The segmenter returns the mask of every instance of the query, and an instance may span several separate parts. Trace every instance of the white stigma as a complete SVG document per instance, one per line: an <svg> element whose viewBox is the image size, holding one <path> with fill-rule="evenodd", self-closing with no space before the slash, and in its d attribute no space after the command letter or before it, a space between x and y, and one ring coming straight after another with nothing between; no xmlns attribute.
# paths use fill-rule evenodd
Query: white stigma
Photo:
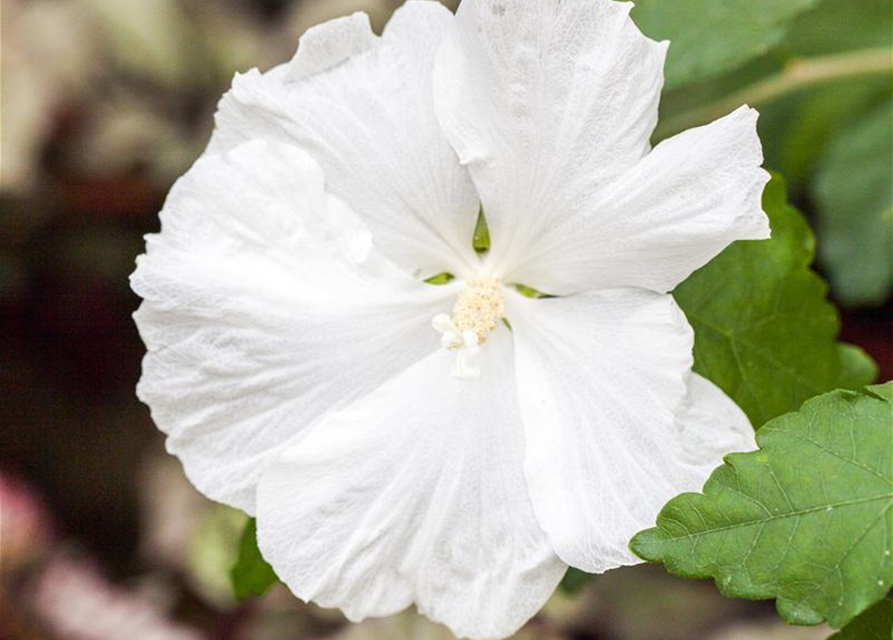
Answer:
<svg viewBox="0 0 893 640"><path fill-rule="evenodd" d="M455 377L468 380L478 378L481 370L475 362L481 346L486 342L487 335L497 327L497 323L504 317L504 297L501 283L498 279L488 278L475 278L465 282L466 287L459 295L453 310L453 315L439 314L432 321L433 327L442 334L441 346L445 349L457 352L456 362L452 372Z"/></svg>

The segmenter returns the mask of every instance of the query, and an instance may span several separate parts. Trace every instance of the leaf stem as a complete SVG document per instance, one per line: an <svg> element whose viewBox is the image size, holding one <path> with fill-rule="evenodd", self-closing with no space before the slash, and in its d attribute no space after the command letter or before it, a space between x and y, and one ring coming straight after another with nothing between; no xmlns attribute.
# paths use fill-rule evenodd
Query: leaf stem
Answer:
<svg viewBox="0 0 893 640"><path fill-rule="evenodd" d="M715 102L688 110L668 119L658 127L655 135L656 139L663 139L695 126L706 124L732 111L742 104L757 106L769 103L786 95L820 84L840 79L891 72L893 68L893 55L888 47L880 47L815 57L791 59L779 72L753 83Z"/></svg>

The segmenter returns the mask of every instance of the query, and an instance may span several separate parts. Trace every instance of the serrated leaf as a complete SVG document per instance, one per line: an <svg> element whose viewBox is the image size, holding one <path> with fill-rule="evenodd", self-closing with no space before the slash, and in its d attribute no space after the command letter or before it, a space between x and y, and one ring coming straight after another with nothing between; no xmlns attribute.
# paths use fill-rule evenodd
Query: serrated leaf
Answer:
<svg viewBox="0 0 893 640"><path fill-rule="evenodd" d="M256 537L256 521L253 517L246 525L241 537L237 559L230 572L231 582L235 596L239 599L245 599L262 595L280 580L272 568L265 560L258 549Z"/></svg>
<svg viewBox="0 0 893 640"><path fill-rule="evenodd" d="M844 303L853 305L878 304L885 300L893 287L893 222L886 216L893 206L893 165L890 154L893 147L893 100L888 100L867 115L850 123L831 144L813 183L813 192L819 210L819 228L823 240L819 254L827 268L836 295Z"/></svg>
<svg viewBox="0 0 893 640"><path fill-rule="evenodd" d="M654 39L671 41L665 73L665 83L667 88L715 77L761 55L782 41L789 26L796 16L816 4L816 0L686 0L638 0L632 14L636 23L645 34Z"/></svg>
<svg viewBox="0 0 893 640"><path fill-rule="evenodd" d="M839 390L808 401L800 410L769 422L757 432L758 452L730 455L708 480L701 494L683 494L670 501L658 515L657 527L636 534L630 546L635 553L646 560L664 563L668 570L683 577L712 578L725 596L758 599L776 598L780 615L793 624L817 624L826 619L833 627L841 627L886 595L893 581L893 382L861 392Z"/></svg>
<svg viewBox="0 0 893 640"><path fill-rule="evenodd" d="M893 640L893 600L885 599L855 619L839 632L831 636L828 640Z"/></svg>
<svg viewBox="0 0 893 640"><path fill-rule="evenodd" d="M763 201L772 229L772 240L736 242L706 266L693 274L673 292L695 331L695 371L713 381L743 408L755 426L798 407L808 398L838 388L859 388L874 381L876 368L868 356L858 349L838 343L839 319L836 309L826 299L827 285L810 267L814 256L813 236L801 214L787 203L784 182L776 175L767 186Z"/></svg>

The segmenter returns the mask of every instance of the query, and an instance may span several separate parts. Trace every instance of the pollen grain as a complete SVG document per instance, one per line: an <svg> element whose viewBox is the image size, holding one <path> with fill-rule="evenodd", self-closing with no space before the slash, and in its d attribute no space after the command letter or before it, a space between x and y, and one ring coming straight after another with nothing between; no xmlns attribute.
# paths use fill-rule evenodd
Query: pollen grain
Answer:
<svg viewBox="0 0 893 640"><path fill-rule="evenodd" d="M483 344L488 334L495 329L500 319L504 317L505 311L504 296L500 280L492 278L475 278L465 282L466 287L459 295L453 310L452 320L459 332L473 331L477 334L479 344Z"/></svg>

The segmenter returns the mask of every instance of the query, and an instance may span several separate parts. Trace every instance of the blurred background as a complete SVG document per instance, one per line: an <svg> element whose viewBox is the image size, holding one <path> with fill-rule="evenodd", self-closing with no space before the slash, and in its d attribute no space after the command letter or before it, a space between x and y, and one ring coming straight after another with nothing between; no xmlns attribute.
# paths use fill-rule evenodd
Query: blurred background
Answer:
<svg viewBox="0 0 893 640"><path fill-rule="evenodd" d="M190 166L209 138L215 104L237 70L267 69L292 57L299 35L313 24L358 10L366 11L379 31L398 2L391 0L2 0L2 70L0 211L0 639L121 640L295 640L307 638L433 640L452 636L411 613L357 626L347 625L338 613L300 604L280 586L258 601L236 602L227 581L245 516L204 500L190 487L134 393L143 349L130 316L139 302L126 285L145 234L158 229L157 213L172 182ZM842 73L756 95L768 167L786 174L793 198L816 228L820 270L831 283L830 294L842 308L843 339L860 345L880 363L882 380L893 378L893 260L893 135L891 131L890 0L825 0L796 19L784 41L719 76L675 87L665 95L657 138L731 110L737 98L803 56L826 56L864 50L887 52L887 64L866 73ZM640 567L612 572L584 584L568 583L518 638L553 640L721 640L826 638L828 628L787 628L773 616L773 604L723 600L711 583L683 581L666 575L661 567Z"/></svg>

